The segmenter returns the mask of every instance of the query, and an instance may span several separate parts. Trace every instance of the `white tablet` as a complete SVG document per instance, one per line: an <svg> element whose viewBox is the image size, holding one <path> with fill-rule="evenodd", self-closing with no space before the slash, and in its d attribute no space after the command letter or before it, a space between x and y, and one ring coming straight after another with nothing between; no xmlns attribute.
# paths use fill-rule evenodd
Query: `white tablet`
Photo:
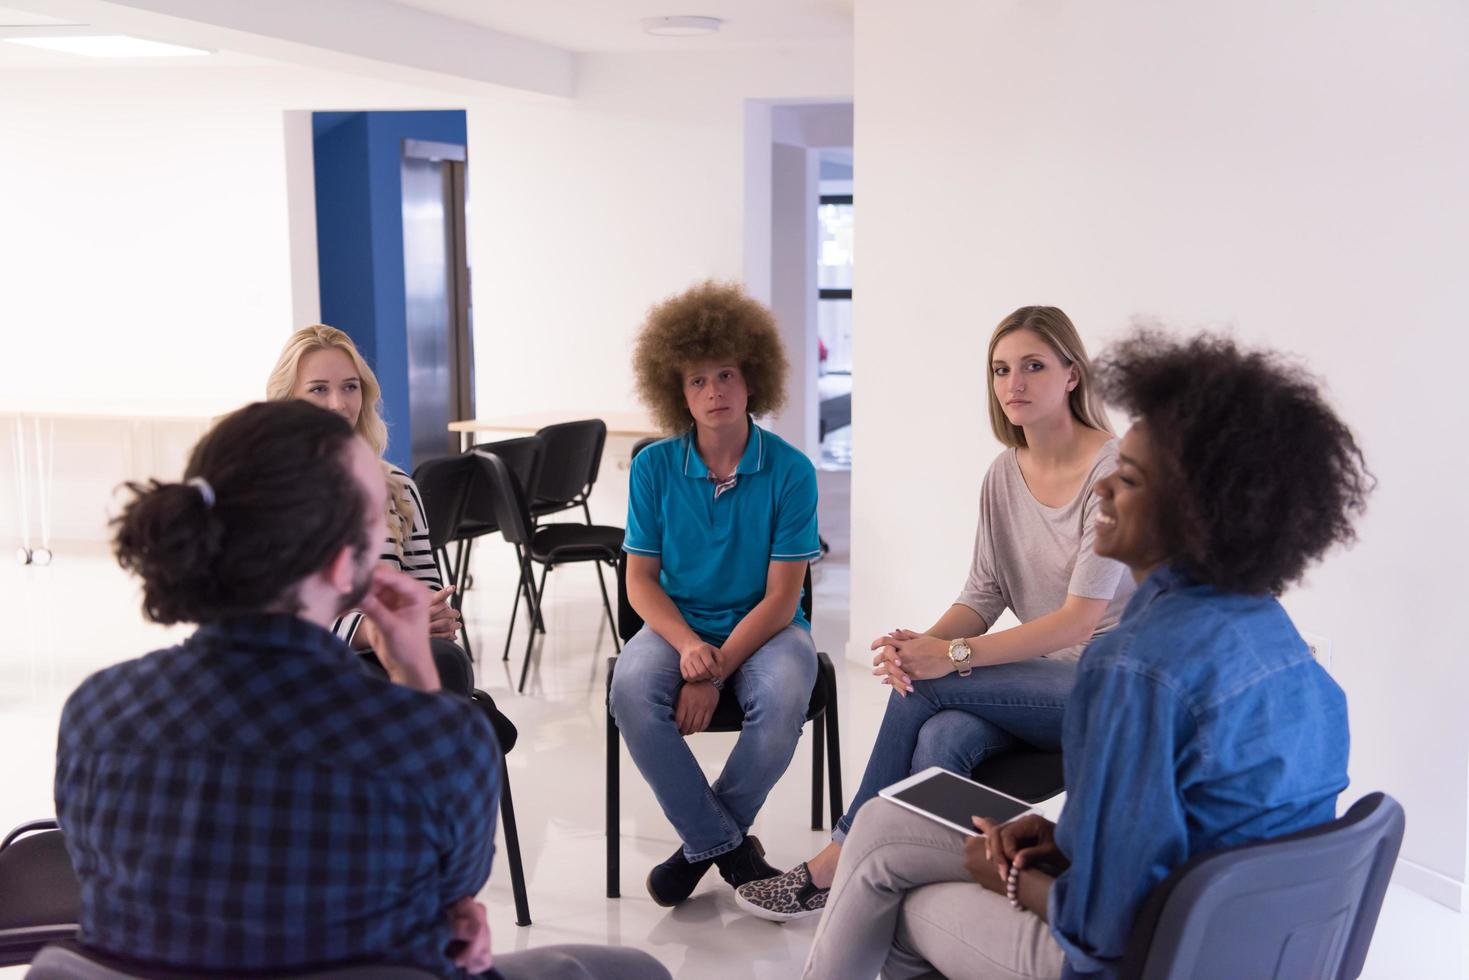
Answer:
<svg viewBox="0 0 1469 980"><path fill-rule="evenodd" d="M1003 823L1033 810L1030 804L938 767L932 767L879 791L880 796L969 836L979 836L970 819L977 816Z"/></svg>

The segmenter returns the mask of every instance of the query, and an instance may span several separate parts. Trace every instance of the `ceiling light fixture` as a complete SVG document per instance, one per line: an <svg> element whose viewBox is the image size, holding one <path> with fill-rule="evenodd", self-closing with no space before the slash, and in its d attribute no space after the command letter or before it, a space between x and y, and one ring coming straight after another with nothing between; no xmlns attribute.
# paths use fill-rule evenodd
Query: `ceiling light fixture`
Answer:
<svg viewBox="0 0 1469 980"><path fill-rule="evenodd" d="M95 35L91 36L17 37L3 39L11 43L28 45L69 54L98 58L148 58L210 55L213 51L146 40L124 35Z"/></svg>
<svg viewBox="0 0 1469 980"><path fill-rule="evenodd" d="M681 15L643 18L642 23L645 32L651 35L665 37L689 37L710 35L719 32L723 22L720 18L708 16L693 16Z"/></svg>

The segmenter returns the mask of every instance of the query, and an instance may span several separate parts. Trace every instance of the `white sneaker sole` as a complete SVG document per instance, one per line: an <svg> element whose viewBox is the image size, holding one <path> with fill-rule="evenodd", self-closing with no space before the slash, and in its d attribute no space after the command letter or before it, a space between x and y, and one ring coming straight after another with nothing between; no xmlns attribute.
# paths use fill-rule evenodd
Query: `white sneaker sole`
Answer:
<svg viewBox="0 0 1469 980"><path fill-rule="evenodd" d="M748 900L737 891L735 895L735 900L738 907L752 915L770 921L781 923L813 916L820 916L825 908L817 909L803 910L791 913L779 912L763 907Z"/></svg>

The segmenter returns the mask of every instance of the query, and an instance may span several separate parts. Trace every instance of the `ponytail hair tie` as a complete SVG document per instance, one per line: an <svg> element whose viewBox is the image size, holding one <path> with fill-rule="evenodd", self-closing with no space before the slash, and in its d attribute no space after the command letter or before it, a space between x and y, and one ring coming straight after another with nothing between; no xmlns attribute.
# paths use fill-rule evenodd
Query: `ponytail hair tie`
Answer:
<svg viewBox="0 0 1469 980"><path fill-rule="evenodd" d="M208 508L213 508L216 500L216 496L214 490L208 481L202 477L196 476L185 481L187 485L192 486L197 489L207 509Z"/></svg>

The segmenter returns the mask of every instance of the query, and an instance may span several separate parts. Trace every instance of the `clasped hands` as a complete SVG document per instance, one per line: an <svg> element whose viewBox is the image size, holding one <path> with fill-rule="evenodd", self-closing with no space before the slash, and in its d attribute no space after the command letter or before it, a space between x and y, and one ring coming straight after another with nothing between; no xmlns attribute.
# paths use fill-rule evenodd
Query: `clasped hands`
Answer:
<svg viewBox="0 0 1469 980"><path fill-rule="evenodd" d="M949 642L934 636L905 629L897 629L874 640L870 648L879 652L873 660L873 674L880 678L881 683L890 685L902 696L912 693L914 680L928 680L944 676L956 669L948 655Z"/></svg>
<svg viewBox="0 0 1469 980"><path fill-rule="evenodd" d="M1054 839L1055 824L1038 814L1029 813L1002 824L986 818L973 817L972 822L982 836L968 837L964 844L964 867L974 881L991 890L1005 895L1007 878L1012 864L1022 870L1034 867L1043 862L1066 861Z"/></svg>
<svg viewBox="0 0 1469 980"><path fill-rule="evenodd" d="M710 682L723 676L718 660L720 651L710 644L700 640L689 643L680 653L680 672L684 681L677 695L674 715L680 734L685 736L706 730L711 722L721 692Z"/></svg>

